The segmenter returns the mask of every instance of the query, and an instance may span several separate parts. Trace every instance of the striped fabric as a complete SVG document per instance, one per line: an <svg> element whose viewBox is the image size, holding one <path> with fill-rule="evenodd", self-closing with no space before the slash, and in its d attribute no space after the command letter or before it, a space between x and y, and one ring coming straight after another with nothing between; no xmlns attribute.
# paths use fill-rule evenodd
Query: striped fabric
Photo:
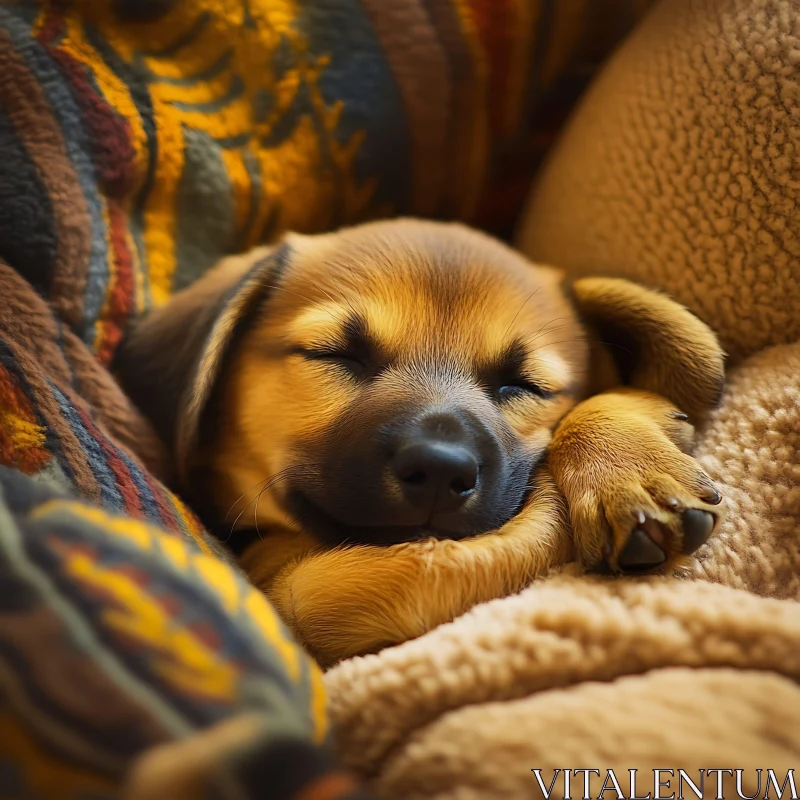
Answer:
<svg viewBox="0 0 800 800"><path fill-rule="evenodd" d="M0 255L52 302L62 320L107 365L128 319L190 282L226 253L243 250L288 229L312 232L390 212L475 220L479 198L498 171L530 151L538 111L547 98L585 70L592 51L603 53L617 31L630 24L642 0L327 0L323 3L297 0L2 0L0 6L0 134L4 156L0 165Z"/></svg>
<svg viewBox="0 0 800 800"><path fill-rule="evenodd" d="M110 366L127 323L193 281L222 256L274 238L287 229L314 232L391 213L460 219L503 233L509 231L536 166L594 67L651 2L644 0L0 0L0 463L17 470L0 474L0 643L0 794L5 797L115 797L134 758L168 741L219 742L205 790L209 796L260 797L268 764L284 789L270 797L344 798L356 791L319 750L325 716L318 672L290 639L265 600L253 592L189 509L169 489L169 461L148 423L119 389ZM224 725L248 710L260 720L238 745L239 761L225 747ZM230 796L218 787L223 752L240 766L219 785L234 786ZM176 757L176 774L192 757ZM73 499L55 497L47 483Z"/></svg>
<svg viewBox="0 0 800 800"><path fill-rule="evenodd" d="M309 766L323 765L330 771L324 756L312 748L325 740L325 702L320 669L296 646L269 603L236 568L222 561L191 537L172 534L129 517L113 516L96 506L62 496L14 470L0 466L0 658L3 694L0 706L0 790L3 797L99 798L116 796L117 785L134 758L145 750L241 716L256 720L232 752L220 751L226 760L268 758L273 750L303 756L299 764L285 763L275 774L304 787ZM226 776L247 793L230 796L260 796L260 787L247 787L245 774ZM330 796L351 796L352 783L338 782L345 791ZM209 769L209 791L220 775Z"/></svg>

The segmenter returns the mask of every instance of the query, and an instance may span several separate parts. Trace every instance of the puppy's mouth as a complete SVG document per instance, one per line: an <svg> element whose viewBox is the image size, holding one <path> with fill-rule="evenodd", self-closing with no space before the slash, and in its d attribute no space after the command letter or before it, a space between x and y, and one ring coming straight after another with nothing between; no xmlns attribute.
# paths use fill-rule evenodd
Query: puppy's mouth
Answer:
<svg viewBox="0 0 800 800"><path fill-rule="evenodd" d="M453 525L430 521L420 524L390 525L356 525L343 522L327 511L300 489L290 488L285 497L285 509L297 523L329 547L352 544L387 546L433 538L441 540L459 540L487 533L496 529L515 516L527 500L528 492L523 496L518 504L500 519L493 515L491 519L478 520L462 516L455 519Z"/></svg>

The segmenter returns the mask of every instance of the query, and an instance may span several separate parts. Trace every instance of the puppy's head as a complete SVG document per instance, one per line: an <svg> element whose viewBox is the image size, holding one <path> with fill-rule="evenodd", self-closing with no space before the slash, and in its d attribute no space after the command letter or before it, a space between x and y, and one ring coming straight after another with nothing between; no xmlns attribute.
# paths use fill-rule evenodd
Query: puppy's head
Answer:
<svg viewBox="0 0 800 800"><path fill-rule="evenodd" d="M495 240L461 226L398 219L313 237L290 235L283 244L225 262L137 326L122 349L118 363L126 388L173 446L184 490L211 522L268 532L272 526L302 531L323 544L360 543L390 544L429 536L459 538L495 529L513 517L524 501L532 471L543 457L558 420L597 383L598 365L612 366L601 340L608 343L620 369L610 369L610 383L621 380L661 394L697 417L717 400L722 376L721 354L712 333L690 313L667 298L624 281L586 278L565 291L559 271L534 265Z"/></svg>
<svg viewBox="0 0 800 800"><path fill-rule="evenodd" d="M369 224L322 237L289 236L283 245L260 258L237 284L244 267L228 264L176 300L159 334L154 333L157 316L129 340L124 357L140 374L127 383L144 405L153 405L144 395L160 392L168 401L183 382L181 406L166 423L166 435L175 435L185 482L209 497L219 520L230 510L229 525L241 511L239 527L297 527L326 543L392 543L430 536L458 538L496 529L520 510L533 468L543 457L554 425L583 393L588 349L575 311L561 289L559 272L532 265L502 244L462 226L406 221ZM175 386L166 389L163 376L144 389L142 348L153 357L158 341L162 360L174 360ZM204 342L190 369L178 365L195 349L194 338ZM166 343L167 330L177 341Z"/></svg>
<svg viewBox="0 0 800 800"><path fill-rule="evenodd" d="M523 258L493 240L459 226L416 222L370 224L325 237L290 237L285 245L282 270L270 279L273 288L257 308L230 357L210 426L219 426L218 434L197 462L215 491L217 508L244 507L264 487L262 495L241 518L246 524L298 526L326 543L393 543L426 536L458 538L495 529L513 516L522 504L533 468L543 456L552 429L581 391L587 353L576 315L564 297L554 270L533 270Z"/></svg>

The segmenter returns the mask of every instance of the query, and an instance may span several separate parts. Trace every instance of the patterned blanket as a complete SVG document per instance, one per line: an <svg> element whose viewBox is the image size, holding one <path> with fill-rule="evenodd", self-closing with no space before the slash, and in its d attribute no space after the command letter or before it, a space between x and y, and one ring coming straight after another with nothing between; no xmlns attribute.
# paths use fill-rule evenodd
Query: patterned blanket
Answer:
<svg viewBox="0 0 800 800"><path fill-rule="evenodd" d="M4 797L79 798L182 796L256 797L269 785L270 797L354 798L358 789L331 765L324 750L325 713L319 671L291 640L267 602L251 588L180 498L168 490L168 461L148 423L118 388L109 368L127 323L195 279L221 256L269 240L286 230L317 231L375 216L400 213L463 219L503 232L509 229L539 158L597 62L649 3L632 0L224 0L0 0L0 465L0 517L0 792Z"/></svg>

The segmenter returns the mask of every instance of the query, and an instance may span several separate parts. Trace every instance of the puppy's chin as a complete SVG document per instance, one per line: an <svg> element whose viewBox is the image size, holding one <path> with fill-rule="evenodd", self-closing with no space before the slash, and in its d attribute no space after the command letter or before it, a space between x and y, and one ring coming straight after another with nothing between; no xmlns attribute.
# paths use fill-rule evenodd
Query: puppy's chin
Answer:
<svg viewBox="0 0 800 800"><path fill-rule="evenodd" d="M287 513L299 524L301 529L309 532L325 545L331 547L343 545L370 545L387 546L431 538L458 540L487 533L501 527L516 515L526 502L530 489L513 493L520 495L515 502L503 504L505 508L495 510L478 518L458 519L457 515L449 515L456 518L451 522L429 523L422 525L354 525L344 523L328 512L300 489L290 488L285 499Z"/></svg>

